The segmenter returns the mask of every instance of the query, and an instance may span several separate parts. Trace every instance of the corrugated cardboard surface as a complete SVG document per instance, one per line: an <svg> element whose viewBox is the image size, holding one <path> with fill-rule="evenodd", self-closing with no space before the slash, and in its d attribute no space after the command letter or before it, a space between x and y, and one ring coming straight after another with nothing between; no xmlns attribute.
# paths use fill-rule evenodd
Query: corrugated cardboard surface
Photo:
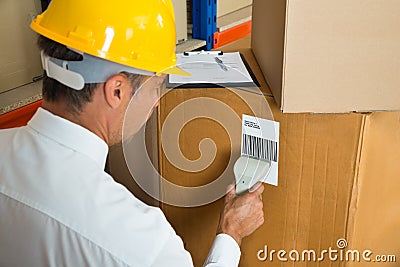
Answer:
<svg viewBox="0 0 400 267"><path fill-rule="evenodd" d="M114 179L114 180L123 185L135 195L139 199L148 205L159 206L159 202L147 194L134 178L131 172L132 168L138 169L136 173L141 175L150 181L157 181L158 177L154 177L154 172L143 166L147 166L146 159L148 155L156 169L158 165L158 151L157 144L158 146L157 129L157 112L154 112L147 123L145 128L145 132L139 131L128 143L115 145L110 148L107 162L106 171L110 173ZM146 143L147 156L139 153L135 153L134 163L132 157L125 158L124 149L127 149L140 151L140 144L144 139ZM159 190L159 183L152 183L153 190ZM127 161L131 161L128 166Z"/></svg>
<svg viewBox="0 0 400 267"><path fill-rule="evenodd" d="M355 169L355 165L362 121L362 115L353 114L345 115L282 115L275 107L274 114L277 121L281 122L280 161L279 173L280 179L278 187L267 186L264 194L266 218L266 223L252 236L243 243L242 266L260 266L264 264L257 260L257 252L266 245L276 249L315 249L333 246L337 239L346 235L347 218ZM205 171L193 174L183 172L171 165L165 157L161 157L162 162L161 169L163 176L174 183L192 186L207 183L216 178L227 166L227 154L231 153L229 140L224 132L208 121L199 120L192 122L181 136L181 144L187 157L194 159L199 156L197 145L202 138L209 137L217 142L218 154L211 167ZM187 247L192 254L197 267L204 260L215 234L222 201L218 201L207 206L198 208L178 208L162 204L162 209L177 231L183 238ZM223 101L223 95L227 95L228 103L233 98L228 91L217 89L220 93L200 90L196 94L181 90L172 91L161 103L161 109L167 113L171 103L178 103L192 97L203 95L209 95ZM230 104L234 105L239 114L248 112L245 106L233 100ZM240 140L235 140L232 147L240 147ZM280 266L277 262L269 266ZM269 103L273 105L273 100L269 99Z"/></svg>
<svg viewBox="0 0 400 267"><path fill-rule="evenodd" d="M398 163L400 147L399 122L400 113L356 114L285 114L280 112L272 97L266 97L276 121L280 121L280 146L279 187L267 186L263 197L266 216L266 223L242 244L242 257L240 266L345 266L343 261L330 262L326 256L325 262L292 262L282 263L277 260L262 262L257 259L257 252L267 245L269 249L302 250L313 249L320 251L331 247L335 250L337 239L346 238L352 249L362 249L365 243L372 249L377 248L377 253L398 254L399 238L395 231L399 216L397 204L400 197L396 192L400 185L399 176L400 172ZM221 126L209 119L200 118L191 121L181 131L179 140L183 155L192 160L200 157L199 142L205 138L211 138L217 144L217 155L210 167L201 172L193 173L183 171L173 165L160 150L160 172L168 180L180 185L193 186L209 183L225 170L230 153L238 155L240 140L229 141L227 133ZM196 208L182 208L161 204L162 209L192 255L196 266L201 266L211 245L217 227L222 199L208 205ZM191 99L202 97L214 98L232 107L238 115L251 113L247 105L228 89L174 89L161 99L160 105L159 130L172 110L179 104ZM262 85L266 85L251 53L247 50L243 50ZM261 96L248 93L248 97L255 101L261 101ZM184 108L181 118L186 117ZM381 180L385 185L379 186Z"/></svg>
<svg viewBox="0 0 400 267"><path fill-rule="evenodd" d="M41 13L40 0L30 1L26 0L22 1L5 0L0 2L0 15L2 19L2 24L0 28L2 39L0 47L0 92L6 91L13 88L32 82L33 78L43 74L43 70L41 66L39 50L36 45L37 35L29 27L31 21L37 14Z"/></svg>
<svg viewBox="0 0 400 267"><path fill-rule="evenodd" d="M253 0L217 0L217 17L223 16L230 13L240 9L247 6L251 5Z"/></svg>
<svg viewBox="0 0 400 267"><path fill-rule="evenodd" d="M187 40L187 23L188 25L187 18L187 1L185 0L172 0L174 6L175 16L176 32L177 44L178 44L186 40Z"/></svg>
<svg viewBox="0 0 400 267"><path fill-rule="evenodd" d="M257 58L283 112L299 112L336 113L356 111L400 110L400 76L396 74L400 68L400 51L398 47L400 40L397 27L400 23L400 1L388 0L377 2L373 0L357 1L348 1L344 0L327 2L317 0L295 1L255 0L253 4L253 47Z"/></svg>
<svg viewBox="0 0 400 267"><path fill-rule="evenodd" d="M377 255L395 255L398 262L386 263L368 263L368 266L399 266L400 256L400 235L399 231L400 221L400 207L399 203L400 197L399 193L400 183L400 113L376 113L367 116L360 163L360 172L355 184L357 193L353 195L355 199L352 209L355 216L352 222L349 226L349 238L351 241L351 247L361 250L371 250L373 254L372 258ZM352 263L347 266L365 266L365 263Z"/></svg>

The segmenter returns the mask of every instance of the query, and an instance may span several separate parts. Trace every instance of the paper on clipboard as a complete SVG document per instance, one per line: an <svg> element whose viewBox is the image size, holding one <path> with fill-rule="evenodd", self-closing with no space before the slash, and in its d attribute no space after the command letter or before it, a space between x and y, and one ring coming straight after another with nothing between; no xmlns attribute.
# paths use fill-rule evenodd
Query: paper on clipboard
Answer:
<svg viewBox="0 0 400 267"><path fill-rule="evenodd" d="M181 54L177 54L177 66L191 74L191 76L187 76L169 75L169 83L174 84L184 84L207 83L219 84L234 83L254 83L252 78L241 57L239 52L227 53L222 53L218 51L210 51L206 52L202 51L203 52L192 52Z"/></svg>

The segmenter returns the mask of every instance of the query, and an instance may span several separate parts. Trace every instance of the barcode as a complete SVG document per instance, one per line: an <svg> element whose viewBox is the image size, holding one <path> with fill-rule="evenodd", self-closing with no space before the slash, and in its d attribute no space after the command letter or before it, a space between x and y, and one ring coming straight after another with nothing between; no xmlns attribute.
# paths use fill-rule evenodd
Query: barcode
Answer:
<svg viewBox="0 0 400 267"><path fill-rule="evenodd" d="M260 159L272 161L277 162L278 147L278 143L274 141L258 137L245 134L243 134L243 136L242 153L247 156L254 157L258 159Z"/></svg>

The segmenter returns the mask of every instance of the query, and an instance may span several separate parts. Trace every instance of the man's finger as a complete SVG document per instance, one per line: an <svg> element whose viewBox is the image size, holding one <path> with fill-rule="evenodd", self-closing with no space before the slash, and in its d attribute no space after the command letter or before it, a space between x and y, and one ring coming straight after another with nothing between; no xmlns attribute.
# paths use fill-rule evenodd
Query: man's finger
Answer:
<svg viewBox="0 0 400 267"><path fill-rule="evenodd" d="M251 194L261 195L262 194L264 190L264 187L263 183L259 183L258 187L253 191L252 190Z"/></svg>
<svg viewBox="0 0 400 267"><path fill-rule="evenodd" d="M262 184L262 182L258 182L250 188L249 192L251 193L257 190Z"/></svg>

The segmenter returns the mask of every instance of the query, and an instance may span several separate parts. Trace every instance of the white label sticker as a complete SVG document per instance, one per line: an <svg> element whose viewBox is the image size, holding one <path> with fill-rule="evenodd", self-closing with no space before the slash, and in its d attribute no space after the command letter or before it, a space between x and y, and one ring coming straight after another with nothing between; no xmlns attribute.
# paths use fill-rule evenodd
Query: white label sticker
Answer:
<svg viewBox="0 0 400 267"><path fill-rule="evenodd" d="M247 115L242 115L242 128L241 151L241 155L261 160L271 161L271 168L266 177L260 180L263 182L277 186L278 184L278 173L279 151L279 122L272 121Z"/></svg>

